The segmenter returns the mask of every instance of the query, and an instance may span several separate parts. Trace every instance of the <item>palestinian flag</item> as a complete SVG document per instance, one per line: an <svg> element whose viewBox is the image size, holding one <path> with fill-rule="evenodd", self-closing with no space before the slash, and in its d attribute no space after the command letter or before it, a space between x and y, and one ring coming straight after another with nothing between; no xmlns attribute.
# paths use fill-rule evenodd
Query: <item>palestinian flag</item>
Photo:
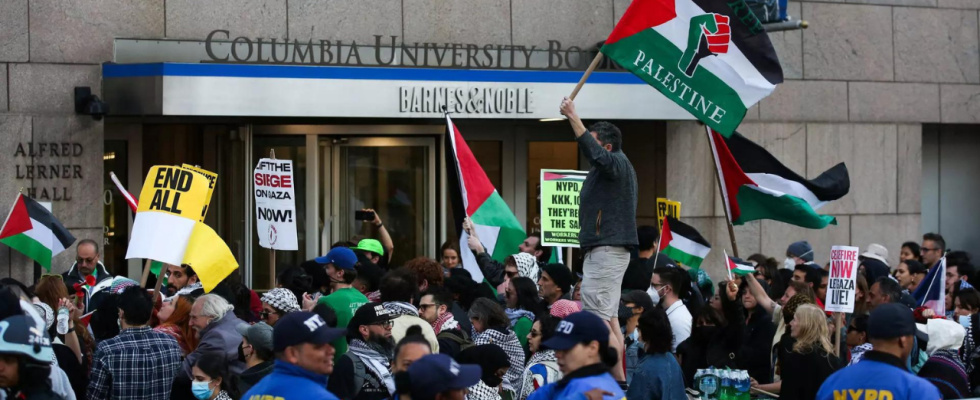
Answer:
<svg viewBox="0 0 980 400"><path fill-rule="evenodd" d="M460 248L467 248L468 235L462 227L465 216L469 217L479 238L489 255L502 264L506 257L518 252L518 248L527 236L517 219L491 183L469 148L458 129L447 114L446 153L446 162L450 196L457 232L460 232ZM485 280L472 251L462 251L461 260L464 267L471 274L474 281L479 282Z"/></svg>
<svg viewBox="0 0 980 400"><path fill-rule="evenodd" d="M850 183L847 169L844 163L840 163L811 180L807 180L782 164L768 151L737 133L727 138L708 128L714 158L723 189L723 200L733 224L740 225L753 220L770 219L812 229L821 229L830 224L836 225L836 218L819 214L815 211L830 201L839 199L848 193Z"/></svg>
<svg viewBox="0 0 980 400"><path fill-rule="evenodd" d="M755 268L751 265L738 258L732 257L727 256L727 252L725 252L729 274L741 275L742 276L755 273Z"/></svg>
<svg viewBox="0 0 980 400"><path fill-rule="evenodd" d="M633 0L631 4L602 47L601 52L657 89L663 94L709 126L727 136L733 133L750 107L771 93L783 79L780 63L764 28L743 0Z"/></svg>
<svg viewBox="0 0 980 400"><path fill-rule="evenodd" d="M665 217L660 238L658 251L669 257L675 261L693 268L699 268L704 259L710 251L711 245L693 228L668 215Z"/></svg>
<svg viewBox="0 0 980 400"><path fill-rule="evenodd" d="M38 263L50 272L53 257L72 245L76 239L49 211L34 200L19 193L3 226L0 230L0 242L20 252Z"/></svg>

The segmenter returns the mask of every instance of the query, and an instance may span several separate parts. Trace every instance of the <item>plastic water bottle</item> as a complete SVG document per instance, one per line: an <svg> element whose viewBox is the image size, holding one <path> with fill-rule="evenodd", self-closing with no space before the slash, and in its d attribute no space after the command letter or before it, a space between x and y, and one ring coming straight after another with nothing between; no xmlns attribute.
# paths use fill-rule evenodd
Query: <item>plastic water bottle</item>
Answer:
<svg viewBox="0 0 980 400"><path fill-rule="evenodd" d="M58 308L57 319L57 325L56 330L59 335L64 335L68 333L69 316L69 312L66 306L62 306Z"/></svg>
<svg viewBox="0 0 980 400"><path fill-rule="evenodd" d="M720 400L734 400L733 396L734 392L734 384L733 379L734 377L732 371L724 370L726 371L722 371L722 385Z"/></svg>
<svg viewBox="0 0 980 400"><path fill-rule="evenodd" d="M710 368L704 372L701 379L699 383L699 389L704 395L704 400L716 399L718 398L716 394L717 388L718 390L717 379L714 369Z"/></svg>
<svg viewBox="0 0 980 400"><path fill-rule="evenodd" d="M751 396L749 392L751 382L749 377L746 371L739 371L738 377L736 385L737 393L737 400L750 400Z"/></svg>

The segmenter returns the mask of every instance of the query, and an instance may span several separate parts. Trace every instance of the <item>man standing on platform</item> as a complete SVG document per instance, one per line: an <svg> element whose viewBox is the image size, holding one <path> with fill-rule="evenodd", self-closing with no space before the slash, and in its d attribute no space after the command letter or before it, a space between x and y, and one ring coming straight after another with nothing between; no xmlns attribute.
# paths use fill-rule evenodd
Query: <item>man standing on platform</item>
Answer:
<svg viewBox="0 0 980 400"><path fill-rule="evenodd" d="M636 225L637 183L635 171L628 159L621 149L622 137L618 128L607 122L597 122L587 129L577 114L573 102L567 98L562 101L560 112L568 118L580 150L585 155L591 166L580 194L579 217L579 242L584 255L581 295L584 310L594 313L607 323L615 340L610 340L609 347L614 347L618 354L622 352L624 340L619 328L618 315L622 281L630 259L630 249L638 245ZM626 381L621 359L612 372L617 381Z"/></svg>

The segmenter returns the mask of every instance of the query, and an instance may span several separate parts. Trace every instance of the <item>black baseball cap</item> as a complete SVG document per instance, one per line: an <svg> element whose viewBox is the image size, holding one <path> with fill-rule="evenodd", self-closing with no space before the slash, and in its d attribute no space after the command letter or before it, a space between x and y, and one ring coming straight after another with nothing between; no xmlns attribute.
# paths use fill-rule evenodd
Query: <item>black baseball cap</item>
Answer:
<svg viewBox="0 0 980 400"><path fill-rule="evenodd" d="M376 302L367 303L358 308L349 322L347 327L347 331L355 336L360 326L366 325L370 325L388 321L396 317L383 307L383 303Z"/></svg>
<svg viewBox="0 0 980 400"><path fill-rule="evenodd" d="M318 314L304 311L290 312L279 319L273 328L273 351L278 352L284 351L288 347L307 343L318 345L329 343L345 336L346 330L339 328L330 328Z"/></svg>
<svg viewBox="0 0 980 400"><path fill-rule="evenodd" d="M597 341L601 343L608 342L609 336L609 330L605 322L599 316L587 311L580 311L569 315L562 320L557 327L553 337L541 344L549 349L556 350L567 350L575 346L580 343L585 343L593 341Z"/></svg>
<svg viewBox="0 0 980 400"><path fill-rule="evenodd" d="M887 303L879 306L871 311L868 321L867 333L869 338L876 339L890 339L899 337L916 335L917 330L914 318L910 309L903 305L898 303Z"/></svg>
<svg viewBox="0 0 980 400"><path fill-rule="evenodd" d="M460 364L447 355L443 354L431 354L418 359L409 367L408 372L412 387L411 394L412 398L434 398L438 394L450 390L463 389L471 387L480 381L483 372L479 365L467 364Z"/></svg>

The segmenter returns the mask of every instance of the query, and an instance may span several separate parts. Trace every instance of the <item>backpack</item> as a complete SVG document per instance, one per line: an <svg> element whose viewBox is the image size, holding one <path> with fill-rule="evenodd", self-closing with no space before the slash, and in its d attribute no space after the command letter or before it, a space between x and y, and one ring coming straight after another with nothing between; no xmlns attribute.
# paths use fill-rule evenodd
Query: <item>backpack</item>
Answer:
<svg viewBox="0 0 980 400"><path fill-rule="evenodd" d="M365 381L365 377L370 376L363 361L358 357L347 351L342 357L346 357L352 360L354 368L354 373L353 380L356 391L352 393L352 397L356 397L362 389ZM371 379L376 383L380 383L372 376Z"/></svg>
<svg viewBox="0 0 980 400"><path fill-rule="evenodd" d="M462 334L462 336L452 333L452 331L442 331L437 335L437 339L446 339L453 342L457 343L460 347L460 352L474 346L472 341L467 333L461 330L458 331Z"/></svg>

